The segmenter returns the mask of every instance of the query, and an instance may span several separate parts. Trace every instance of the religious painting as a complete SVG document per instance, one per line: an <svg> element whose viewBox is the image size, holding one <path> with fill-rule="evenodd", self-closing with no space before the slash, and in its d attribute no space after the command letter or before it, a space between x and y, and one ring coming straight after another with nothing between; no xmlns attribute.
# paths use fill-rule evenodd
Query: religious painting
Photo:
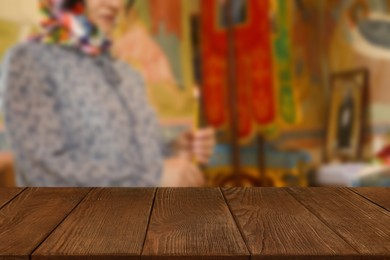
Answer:
<svg viewBox="0 0 390 260"><path fill-rule="evenodd" d="M191 2L179 0L136 0L132 12L119 23L119 28L114 47L116 56L130 64L142 75L146 85L150 102L157 112L163 126L169 128L172 133L183 128L191 128L194 123L194 116L198 100L194 96L194 91L197 87L192 61L191 28Z"/></svg>
<svg viewBox="0 0 390 260"><path fill-rule="evenodd" d="M249 6L248 4L248 0L237 0L231 2L231 8L233 24L237 26L243 24L248 21L248 16L249 12L248 10ZM215 3L218 5L218 23L219 27L224 28L228 27L227 26L227 19L226 12L227 4L227 0L220 0Z"/></svg>
<svg viewBox="0 0 390 260"><path fill-rule="evenodd" d="M355 161L361 159L362 138L364 137L364 129L365 125L367 102L367 97L368 71L365 69L358 70L340 73L332 76L332 89L331 93L329 114L325 156L327 161Z"/></svg>

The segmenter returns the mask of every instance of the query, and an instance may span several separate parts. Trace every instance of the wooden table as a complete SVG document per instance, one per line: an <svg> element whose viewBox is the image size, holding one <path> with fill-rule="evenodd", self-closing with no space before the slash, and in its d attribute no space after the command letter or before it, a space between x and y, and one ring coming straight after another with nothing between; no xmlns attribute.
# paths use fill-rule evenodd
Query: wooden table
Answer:
<svg viewBox="0 0 390 260"><path fill-rule="evenodd" d="M390 189L368 188L357 189L337 188L241 188L221 189L217 188L197 189L135 189L65 188L59 189L37 188L25 189L0 189L0 259L218 259L243 259L292 258L296 259L327 258L332 257L343 259L390 259Z"/></svg>

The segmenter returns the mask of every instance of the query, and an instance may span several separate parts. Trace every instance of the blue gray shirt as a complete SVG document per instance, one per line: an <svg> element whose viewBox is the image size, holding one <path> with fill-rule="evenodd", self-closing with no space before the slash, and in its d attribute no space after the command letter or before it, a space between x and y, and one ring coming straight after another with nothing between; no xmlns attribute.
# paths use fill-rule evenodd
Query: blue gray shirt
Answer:
<svg viewBox="0 0 390 260"><path fill-rule="evenodd" d="M128 64L112 59L108 54L97 57L89 56L74 48L36 43L24 43L11 49L2 70L1 83L4 87L3 104L6 126L16 160L16 177L18 186L30 186L61 187L74 186L78 187L91 186L139 187L158 186L161 178L164 146L154 110L148 104L143 80Z"/></svg>

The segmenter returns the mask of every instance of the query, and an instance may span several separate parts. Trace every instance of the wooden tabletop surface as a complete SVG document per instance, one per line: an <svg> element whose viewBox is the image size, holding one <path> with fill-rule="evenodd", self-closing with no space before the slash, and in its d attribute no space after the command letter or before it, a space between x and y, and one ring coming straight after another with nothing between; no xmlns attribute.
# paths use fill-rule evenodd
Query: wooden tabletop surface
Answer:
<svg viewBox="0 0 390 260"><path fill-rule="evenodd" d="M160 188L156 189L84 188L64 188L60 189L38 188L13 189L0 189L0 259L208 259L258 259L277 258L310 259L314 258L367 259L390 259L390 189L382 188L363 188L359 189L337 188L232 188L178 189Z"/></svg>

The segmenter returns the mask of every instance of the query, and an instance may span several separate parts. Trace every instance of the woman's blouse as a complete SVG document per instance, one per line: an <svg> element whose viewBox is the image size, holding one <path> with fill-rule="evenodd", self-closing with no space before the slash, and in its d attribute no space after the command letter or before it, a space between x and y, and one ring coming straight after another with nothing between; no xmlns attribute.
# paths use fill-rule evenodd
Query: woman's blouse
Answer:
<svg viewBox="0 0 390 260"><path fill-rule="evenodd" d="M124 187L135 186L139 187L158 186L161 178L164 149L159 127L154 111L148 103L144 83L139 74L127 64L113 59L107 54L96 57L85 54L76 48L30 42L16 46L8 54L2 70L1 84L4 84L3 102L6 126L16 160L16 177L18 186L41 186L52 187L83 186L96 187L107 186Z"/></svg>

